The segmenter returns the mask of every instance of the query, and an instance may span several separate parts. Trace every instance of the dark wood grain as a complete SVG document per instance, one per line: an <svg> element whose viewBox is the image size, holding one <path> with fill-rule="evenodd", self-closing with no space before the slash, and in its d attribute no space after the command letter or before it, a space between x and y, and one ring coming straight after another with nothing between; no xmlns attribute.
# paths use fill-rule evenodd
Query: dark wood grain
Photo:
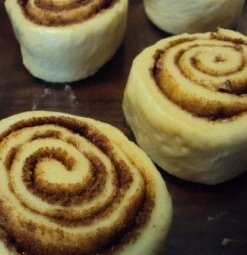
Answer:
<svg viewBox="0 0 247 255"><path fill-rule="evenodd" d="M108 63L94 76L85 80L70 84L50 84L34 78L23 67L18 44L15 38L3 5L3 0L0 5L0 119L19 112L39 109L61 111L95 118L112 124L120 129L132 140L133 136L125 121L122 111L122 98L124 89L133 58L145 47L168 35L154 27L146 18L141 0L130 0L128 27L124 42L112 60ZM213 186L205 186L182 181L161 171L172 197L174 206L174 218L170 234L167 241L166 250L166 255L191 255L195 254L206 255L230 255L247 254L247 173L241 176L221 185ZM247 32L246 16L247 11L238 28L243 32Z"/></svg>

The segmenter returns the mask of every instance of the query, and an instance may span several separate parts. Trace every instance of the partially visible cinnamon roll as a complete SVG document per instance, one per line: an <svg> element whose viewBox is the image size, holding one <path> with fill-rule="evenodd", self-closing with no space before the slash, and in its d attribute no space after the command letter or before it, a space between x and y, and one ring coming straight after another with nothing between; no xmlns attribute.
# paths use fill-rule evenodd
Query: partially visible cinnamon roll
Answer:
<svg viewBox="0 0 247 255"><path fill-rule="evenodd" d="M125 33L128 3L128 0L62 0L5 0L5 6L8 13L17 38L20 44L23 61L24 65L34 76L47 81L54 82L70 82L85 78L93 74L114 55L121 43Z"/></svg>
<svg viewBox="0 0 247 255"><path fill-rule="evenodd" d="M164 240L167 234L171 220L172 210L171 200L162 177L148 158L135 144L131 142L118 130L112 126L95 120L61 113L39 111L22 113L0 121L0 255L14 254L37 255L68 255L119 254L123 255L132 254L155 254L164 247Z"/></svg>
<svg viewBox="0 0 247 255"><path fill-rule="evenodd" d="M174 34L178 34L188 32L188 33L205 32L212 31L219 27L230 28L234 28L237 24L239 18L242 12L243 7L245 0L188 0L184 1L180 0L143 0L144 2L145 11L148 17L156 26L165 31Z"/></svg>
<svg viewBox="0 0 247 255"><path fill-rule="evenodd" d="M125 116L136 137L138 143L154 161L164 169L176 176L187 180L209 184L214 184L226 181L246 171L247 160L246 156L247 142L247 38L240 33L228 30L220 29L216 32L200 34L185 34L165 39L146 49L134 60L125 91L123 105Z"/></svg>

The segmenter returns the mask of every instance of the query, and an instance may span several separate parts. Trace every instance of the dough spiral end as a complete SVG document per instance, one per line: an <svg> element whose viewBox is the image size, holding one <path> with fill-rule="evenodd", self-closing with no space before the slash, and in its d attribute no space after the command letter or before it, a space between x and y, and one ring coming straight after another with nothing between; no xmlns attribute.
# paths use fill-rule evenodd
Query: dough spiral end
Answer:
<svg viewBox="0 0 247 255"><path fill-rule="evenodd" d="M165 39L143 51L134 61L125 92L123 105L126 118L136 136L138 142L151 158L169 172L184 179L205 183L218 183L229 179L245 171L246 160L243 154L247 145L246 136L244 131L247 107L247 40L244 35L228 30L220 29L216 32L200 34L185 34Z"/></svg>
<svg viewBox="0 0 247 255"><path fill-rule="evenodd" d="M159 227L156 236L157 240L153 239L149 245L148 255L159 249L167 233L169 227L171 214L171 204L164 183L155 168L148 169L151 163L137 147L131 143L117 130L111 126L94 120L61 113L41 112L28 112L10 117L0 122L1 127L0 140L1 169L0 205L1 209L0 220L0 228L3 233L2 241L6 250L4 255L11 249L13 254L37 255L42 254L83 254L87 255L96 254L104 254L111 250L115 254L123 254L140 249L145 237L154 231L153 227L158 217L166 220L163 226ZM136 165L137 161L133 159L132 153L148 161L142 165ZM160 199L165 199L164 205L158 205ZM131 153L127 153L127 147L131 149Z"/></svg>

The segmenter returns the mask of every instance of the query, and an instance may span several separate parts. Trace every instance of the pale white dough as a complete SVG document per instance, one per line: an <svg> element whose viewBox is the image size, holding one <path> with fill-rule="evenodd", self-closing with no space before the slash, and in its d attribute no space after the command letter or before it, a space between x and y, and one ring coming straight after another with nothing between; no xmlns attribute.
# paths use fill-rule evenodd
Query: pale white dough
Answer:
<svg viewBox="0 0 247 255"><path fill-rule="evenodd" d="M163 49L168 46L171 41L182 40L188 38L197 37L203 40L209 38L209 33L192 35L185 34L164 39L149 47L136 57L132 65L124 95L123 104L123 108L126 119L132 130L140 147L160 166L165 170L178 177L186 180L208 184L214 184L226 181L246 171L247 161L246 153L247 147L247 114L245 113L235 119L228 121L210 121L206 119L194 116L176 105L161 93L150 71L153 67L154 63L154 57L157 50ZM218 33L222 38L226 36L230 38L241 38L246 41L246 37L238 33L221 29ZM247 100L245 95L241 100ZM203 90L203 88L193 88L199 90ZM206 95L207 90L204 89ZM224 94L223 97L228 95Z"/></svg>
<svg viewBox="0 0 247 255"><path fill-rule="evenodd" d="M49 26L39 25L26 18L16 0L6 0L5 5L18 41L19 41L24 65L30 72L34 76L47 81L54 82L70 82L85 78L93 74L114 55L121 43L125 33L128 3L128 0L120 0L110 8L101 12L85 21L78 23L62 26Z"/></svg>
<svg viewBox="0 0 247 255"><path fill-rule="evenodd" d="M241 13L244 4L244 0L175 0L144 0L145 11L150 20L158 27L163 30L173 34L178 34L186 32L190 33L199 32L213 31L217 26L228 28L233 28L236 24Z"/></svg>
<svg viewBox="0 0 247 255"><path fill-rule="evenodd" d="M6 246L4 242L0 240L0 254L3 255L18 255L15 251L15 250L11 248Z"/></svg>

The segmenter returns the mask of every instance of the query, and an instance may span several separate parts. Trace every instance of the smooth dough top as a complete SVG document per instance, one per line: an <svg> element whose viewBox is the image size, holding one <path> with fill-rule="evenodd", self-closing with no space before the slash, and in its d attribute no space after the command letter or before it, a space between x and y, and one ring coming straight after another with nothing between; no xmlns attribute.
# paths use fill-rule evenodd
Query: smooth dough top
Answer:
<svg viewBox="0 0 247 255"><path fill-rule="evenodd" d="M153 23L161 29L173 34L202 32L213 31L218 27L231 28L235 27L241 14L245 0L188 0L184 1L178 0L144 0L144 4L145 10L148 16Z"/></svg>

